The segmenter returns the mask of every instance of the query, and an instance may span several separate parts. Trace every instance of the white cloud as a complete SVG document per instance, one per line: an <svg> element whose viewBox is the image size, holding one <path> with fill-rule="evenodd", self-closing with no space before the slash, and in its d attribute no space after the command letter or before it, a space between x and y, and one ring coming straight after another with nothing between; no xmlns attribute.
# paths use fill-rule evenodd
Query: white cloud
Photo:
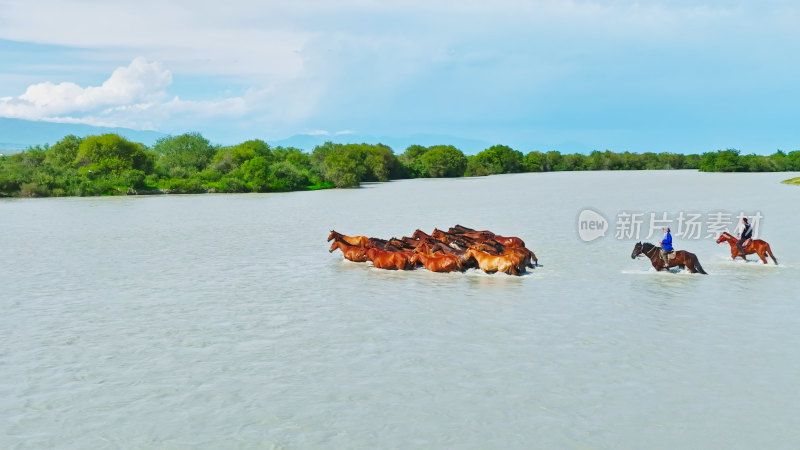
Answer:
<svg viewBox="0 0 800 450"><path fill-rule="evenodd" d="M164 89L172 83L171 71L165 69L158 63L150 63L140 57L133 60L129 66L117 68L102 85L83 88L72 82L64 82L57 84L46 82L35 84L28 87L25 93L14 99L5 98L0 105L0 112L4 115L12 116L17 115L37 118L76 112L82 112L121 105L141 103L151 103L164 96Z"/></svg>
<svg viewBox="0 0 800 450"><path fill-rule="evenodd" d="M0 98L0 116L5 117L68 123L81 123L102 126L121 126L148 129L158 128L164 121L181 116L197 118L230 117L242 116L248 109L247 98L235 97L209 101L182 100L178 97L169 98L166 89L172 84L172 73L157 62L148 62L144 57L137 57L127 66L118 68L99 86L82 87L72 82L44 82L31 85L20 96ZM257 93L250 96L258 97Z"/></svg>

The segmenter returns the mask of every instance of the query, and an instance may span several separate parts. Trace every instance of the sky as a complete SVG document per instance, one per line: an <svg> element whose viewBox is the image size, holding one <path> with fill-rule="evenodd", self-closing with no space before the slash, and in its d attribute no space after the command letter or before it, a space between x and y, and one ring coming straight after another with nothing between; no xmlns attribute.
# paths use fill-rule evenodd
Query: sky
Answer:
<svg viewBox="0 0 800 450"><path fill-rule="evenodd" d="M702 152L728 148L763 154L800 149L800 3L781 0L741 1L509 0L479 1L265 0L140 0L136 2L105 0L0 0L0 117L154 130L170 134L198 132L218 144L233 144L249 139L277 140L296 135L409 136L419 134L460 137L507 145L521 151L579 149L583 150Z"/></svg>

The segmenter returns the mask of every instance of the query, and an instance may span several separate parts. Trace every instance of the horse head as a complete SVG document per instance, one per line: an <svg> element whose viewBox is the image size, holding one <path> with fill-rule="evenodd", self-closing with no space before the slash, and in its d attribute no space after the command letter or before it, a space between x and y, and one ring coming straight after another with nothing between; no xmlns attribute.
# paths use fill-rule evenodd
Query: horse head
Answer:
<svg viewBox="0 0 800 450"><path fill-rule="evenodd" d="M634 247L632 254L631 253L631 258L634 259L638 256L642 254L643 246L642 242L638 242Z"/></svg>
<svg viewBox="0 0 800 450"><path fill-rule="evenodd" d="M339 241L337 240L335 240L332 244L329 250L329 253L332 252L338 248L339 248Z"/></svg>
<svg viewBox="0 0 800 450"><path fill-rule="evenodd" d="M337 237L343 236L340 233L336 232L333 230L331 230L329 235L327 239L327 241L331 241Z"/></svg>
<svg viewBox="0 0 800 450"><path fill-rule="evenodd" d="M726 232L724 232L717 238L716 243L718 244L723 242L724 241L728 241L735 238L731 235Z"/></svg>
<svg viewBox="0 0 800 450"><path fill-rule="evenodd" d="M419 239L431 237L419 229L416 230L415 230L411 237L415 239Z"/></svg>

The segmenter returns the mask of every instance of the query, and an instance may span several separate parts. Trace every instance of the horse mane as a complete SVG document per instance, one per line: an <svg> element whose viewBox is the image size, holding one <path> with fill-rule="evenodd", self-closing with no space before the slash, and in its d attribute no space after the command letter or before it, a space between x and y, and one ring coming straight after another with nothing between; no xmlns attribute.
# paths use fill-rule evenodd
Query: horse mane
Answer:
<svg viewBox="0 0 800 450"><path fill-rule="evenodd" d="M646 248L650 249L656 247L654 244L647 242L643 242L645 243L642 243L643 250Z"/></svg>
<svg viewBox="0 0 800 450"><path fill-rule="evenodd" d="M338 242L339 243L346 245L350 247L357 247L344 240L343 235L333 236L334 243Z"/></svg>

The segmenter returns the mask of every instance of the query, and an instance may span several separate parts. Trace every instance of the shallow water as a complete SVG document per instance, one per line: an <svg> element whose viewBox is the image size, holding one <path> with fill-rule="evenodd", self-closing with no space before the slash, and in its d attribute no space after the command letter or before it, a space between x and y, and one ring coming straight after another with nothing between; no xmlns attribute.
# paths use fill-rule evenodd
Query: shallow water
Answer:
<svg viewBox="0 0 800 450"><path fill-rule="evenodd" d="M526 174L450 180L416 180L367 185L359 189L272 194L9 200L0 203L0 448L637 448L797 448L800 444L800 330L800 262L798 188L778 183L794 174L709 174L682 172L601 172ZM340 253L328 254L328 230L389 238L458 224L522 237L544 265L525 276L384 271L341 260ZM729 246L709 240L676 240L676 247L694 252L710 275L654 272L647 260L629 258L636 239L615 239L614 220L620 212L761 212L760 236L771 244L780 266L730 261ZM579 239L577 217L588 206L612 222L606 236L588 243Z"/></svg>

